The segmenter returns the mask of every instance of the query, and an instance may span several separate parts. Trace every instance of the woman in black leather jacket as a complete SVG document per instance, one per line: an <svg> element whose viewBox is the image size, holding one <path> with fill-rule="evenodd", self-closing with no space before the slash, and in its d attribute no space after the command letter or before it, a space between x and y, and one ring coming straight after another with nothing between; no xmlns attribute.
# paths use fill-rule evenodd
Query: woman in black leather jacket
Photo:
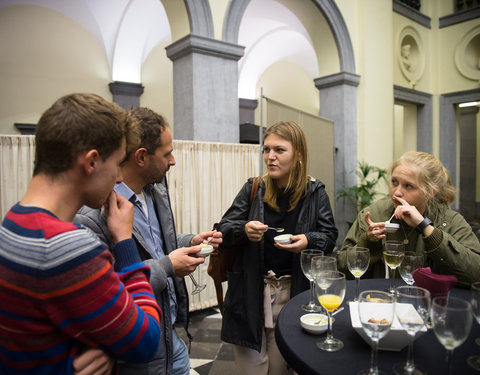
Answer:
<svg viewBox="0 0 480 375"><path fill-rule="evenodd" d="M257 193L250 206L250 196L253 178L247 181L222 219L219 226L225 246L235 246L238 250L232 270L228 274L228 287L224 305L222 328L222 340L233 344L239 373L252 374L288 374L289 370L275 343L274 326L279 311L291 297L309 288L309 283L301 271L300 252L308 248L324 250L325 254L332 252L338 235L324 184L307 175L307 148L304 133L295 122L280 122L267 129L264 135L264 160L268 172L262 179ZM290 244L276 244L273 239L278 233L268 230L268 226L285 228L284 233L292 233Z"/></svg>

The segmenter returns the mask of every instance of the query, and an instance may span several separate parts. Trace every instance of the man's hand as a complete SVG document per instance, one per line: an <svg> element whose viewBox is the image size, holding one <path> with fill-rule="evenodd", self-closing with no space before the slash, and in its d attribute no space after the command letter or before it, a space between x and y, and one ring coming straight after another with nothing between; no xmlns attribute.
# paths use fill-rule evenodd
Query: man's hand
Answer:
<svg viewBox="0 0 480 375"><path fill-rule="evenodd" d="M76 356L73 362L74 375L111 375L114 363L114 360L112 359L100 349L87 349L87 350Z"/></svg>
<svg viewBox="0 0 480 375"><path fill-rule="evenodd" d="M196 255L200 250L200 246L194 246L187 248L180 248L175 250L168 254L173 266L175 272L175 276L180 277L186 276L194 271L199 264L204 263L205 259L204 257L197 257Z"/></svg>
<svg viewBox="0 0 480 375"><path fill-rule="evenodd" d="M214 231L203 232L198 234L194 237L192 239L190 243L191 246L199 245L203 243L207 243L207 242L215 249L219 248L218 247L222 242L222 233L216 230L212 230Z"/></svg>
<svg viewBox="0 0 480 375"><path fill-rule="evenodd" d="M109 196L105 208L105 212L107 215L107 223L108 229L112 237L113 243L115 244L121 241L132 237L133 218L134 208L133 204L120 195L112 191Z"/></svg>

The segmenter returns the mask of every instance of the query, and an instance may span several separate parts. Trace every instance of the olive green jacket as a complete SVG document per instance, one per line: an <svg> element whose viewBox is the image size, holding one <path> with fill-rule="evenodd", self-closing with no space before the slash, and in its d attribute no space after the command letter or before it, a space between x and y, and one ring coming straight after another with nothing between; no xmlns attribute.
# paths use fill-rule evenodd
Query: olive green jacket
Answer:
<svg viewBox="0 0 480 375"><path fill-rule="evenodd" d="M465 220L462 215L444 205L435 204L425 213L427 217L431 219L435 228L432 234L427 239L413 228L409 227L405 222L394 219L391 220L400 224L400 229L393 233L387 234L387 240L408 240L404 250L424 255L424 267L430 267L434 274L455 275L458 279L460 285L467 287L474 281L480 281L480 243L469 224ZM350 275L346 261L346 248L352 246L366 247L370 249L370 265L365 277L380 278L385 277L385 267L382 257L382 241L376 242L370 242L367 238L368 225L365 221L365 215L369 210L371 221L376 222L386 221L391 217L394 211L394 206L389 196L377 201L360 212L348 233L338 254L338 269Z"/></svg>

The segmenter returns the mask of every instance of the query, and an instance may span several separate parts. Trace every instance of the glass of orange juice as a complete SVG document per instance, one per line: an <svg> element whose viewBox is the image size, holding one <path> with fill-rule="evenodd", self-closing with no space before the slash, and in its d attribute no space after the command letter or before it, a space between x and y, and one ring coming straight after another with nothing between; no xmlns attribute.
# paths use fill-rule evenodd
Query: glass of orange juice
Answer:
<svg viewBox="0 0 480 375"><path fill-rule="evenodd" d="M332 332L332 322L331 315L342 303L345 295L346 287L346 281L344 273L337 271L322 271L315 274L316 292L319 302L327 312L328 320L328 327L327 336L322 340L317 343L317 347L326 351L337 351L343 348L344 345L342 341L333 337Z"/></svg>

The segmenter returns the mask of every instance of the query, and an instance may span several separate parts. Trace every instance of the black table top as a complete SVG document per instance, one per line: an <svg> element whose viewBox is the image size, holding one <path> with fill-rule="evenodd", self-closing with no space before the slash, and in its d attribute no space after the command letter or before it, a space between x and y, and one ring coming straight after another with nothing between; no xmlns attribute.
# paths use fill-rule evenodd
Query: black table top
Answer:
<svg viewBox="0 0 480 375"><path fill-rule="evenodd" d="M304 292L291 299L284 307L279 314L276 325L275 334L277 344L282 354L291 367L300 375L356 374L359 370L370 368L371 348L351 326L350 311L346 301L353 299L355 291L355 281L347 281L346 295L342 305L346 308L336 315L332 330L333 336L340 339L344 342L344 348L336 352L326 352L317 348L316 343L327 334L313 335L303 330L300 324L300 316L306 313L301 309L301 305L307 303L310 296L309 291ZM437 339L433 331L429 330L414 341L414 358L416 366L431 374L447 374L446 351ZM469 366L466 362L466 358L473 355L480 355L480 346L476 345L475 339L480 337L480 326L473 318L472 329L468 338L462 345L454 350L452 366L452 374L480 374ZM392 366L396 363L405 362L407 357L407 347L400 351L393 351L379 350L378 355L379 369L389 374L393 373ZM367 290L385 290L389 285L389 280L381 279L360 279L360 291ZM469 289L455 288L451 290L450 295L467 299L471 298ZM400 279L394 279L396 286L406 284Z"/></svg>

